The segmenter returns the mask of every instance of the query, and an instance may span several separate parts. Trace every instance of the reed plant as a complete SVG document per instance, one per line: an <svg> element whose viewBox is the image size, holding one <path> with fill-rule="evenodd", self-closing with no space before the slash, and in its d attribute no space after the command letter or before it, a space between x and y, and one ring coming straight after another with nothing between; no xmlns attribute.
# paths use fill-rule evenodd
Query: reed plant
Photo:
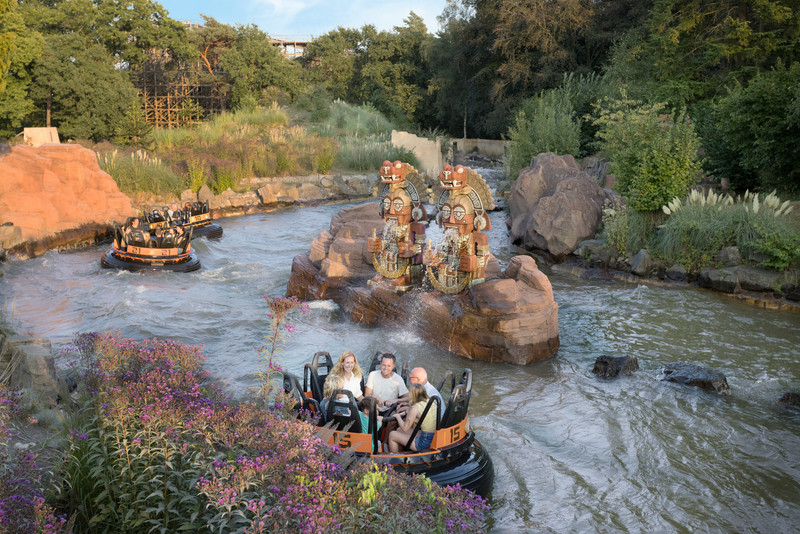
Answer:
<svg viewBox="0 0 800 534"><path fill-rule="evenodd" d="M351 137L338 140L340 144L339 158L340 164L345 168L361 171L373 171L379 168L385 160L393 161L398 160L409 163L418 168L419 162L415 155L409 150L394 146L390 140L374 138L367 140Z"/></svg>
<svg viewBox="0 0 800 534"><path fill-rule="evenodd" d="M797 220L789 216L793 209L789 201L781 201L773 192L768 194L747 192L742 196L718 195L711 191L705 194L694 190L684 200L675 198L661 209L669 218L659 227L654 244L655 251L667 259L680 263L687 268L695 269L712 263L714 255L724 247L737 246L750 262L767 268L782 270L788 268L800 260L800 225Z"/></svg>
<svg viewBox="0 0 800 534"><path fill-rule="evenodd" d="M162 195L167 195L179 193L183 185L183 179L159 158L151 156L148 152L140 149L127 155L120 155L116 150L111 152L98 155L98 161L101 168L113 177L119 188L122 192L130 195L143 191L147 191Z"/></svg>

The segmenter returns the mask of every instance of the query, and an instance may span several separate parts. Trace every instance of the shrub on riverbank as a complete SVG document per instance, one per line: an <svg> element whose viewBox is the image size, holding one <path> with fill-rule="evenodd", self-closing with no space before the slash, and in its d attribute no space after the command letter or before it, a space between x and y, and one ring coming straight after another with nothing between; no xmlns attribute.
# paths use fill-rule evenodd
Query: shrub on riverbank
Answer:
<svg viewBox="0 0 800 534"><path fill-rule="evenodd" d="M62 506L75 520L75 533L108 530L132 532L170 531L259 532L287 531L310 532L338 529L355 532L447 531L482 531L487 507L484 500L464 490L433 487L428 481L365 465L346 466L353 456L329 447L316 436L316 427L281 415L287 409L279 404L269 411L248 402L234 402L208 380L199 349L170 341L133 341L114 335L83 335L77 341L86 365L84 411L73 423L70 433L70 448L65 461Z"/></svg>
<svg viewBox="0 0 800 534"><path fill-rule="evenodd" d="M784 271L800 262L800 220L791 216L792 208L789 201L781 201L773 192L767 195L748 192L741 196L719 195L712 192L702 193L694 190L683 200L674 198L657 213L649 213L647 221L643 216L649 212L636 212L619 204L605 207L603 218L603 237L611 248L620 256L629 256L646 247L653 257L670 264L678 263L691 272L696 272L705 267L714 266L714 256L725 247L737 247L747 262L765 268Z"/></svg>

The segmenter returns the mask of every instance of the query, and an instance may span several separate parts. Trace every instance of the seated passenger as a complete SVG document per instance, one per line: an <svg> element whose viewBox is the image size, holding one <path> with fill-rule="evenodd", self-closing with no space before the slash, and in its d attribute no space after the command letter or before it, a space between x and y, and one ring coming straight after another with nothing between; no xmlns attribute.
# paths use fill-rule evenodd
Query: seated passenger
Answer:
<svg viewBox="0 0 800 534"><path fill-rule="evenodd" d="M378 402L378 407L379 411L384 412L391 406L407 396L408 390L402 378L393 371L396 363L396 359L394 355L390 353L386 353L382 355L380 363L380 370L373 371L368 376L364 389L364 395L369 396L375 396Z"/></svg>
<svg viewBox="0 0 800 534"><path fill-rule="evenodd" d="M442 408L446 405L440 393L428 380L427 373L425 369L421 367L417 367L410 371L408 379L410 383L418 383L424 386L429 397L438 397L440 400Z"/></svg>
<svg viewBox="0 0 800 534"><path fill-rule="evenodd" d="M145 242L145 236L140 225L140 220L137 216L130 220L130 224L126 226L124 233L125 239L128 244L139 246L144 246Z"/></svg>
<svg viewBox="0 0 800 534"><path fill-rule="evenodd" d="M339 389L343 389L343 381L341 377L329 374L325 381L323 391L323 399L320 404L320 409L322 413L322 420L327 422L327 409L335 390ZM334 407L334 415L350 415L349 409L337 401ZM347 400L347 397L340 394L338 400Z"/></svg>
<svg viewBox="0 0 800 534"><path fill-rule="evenodd" d="M364 397L361 388L361 382L363 378L363 374L354 354L350 351L344 351L330 372L330 374L336 375L342 377L345 385L341 388L351 391L356 401L361 401Z"/></svg>
<svg viewBox="0 0 800 534"><path fill-rule="evenodd" d="M360 410L360 415L363 433L369 433L369 415L373 408L373 407L377 408L377 400L373 397L364 397L360 404L361 412ZM380 435L380 430L383 418L379 415L376 415L377 419L375 433L372 435Z"/></svg>
<svg viewBox="0 0 800 534"><path fill-rule="evenodd" d="M429 398L425 388L420 384L412 383L409 388L409 398L410 408L406 415L399 413L394 414L398 424L398 429L391 432L388 438L389 452L401 452L408 441L428 402ZM421 425L420 430L411 445L411 450L417 451L428 449L432 442L433 436L437 426L435 405L432 405Z"/></svg>

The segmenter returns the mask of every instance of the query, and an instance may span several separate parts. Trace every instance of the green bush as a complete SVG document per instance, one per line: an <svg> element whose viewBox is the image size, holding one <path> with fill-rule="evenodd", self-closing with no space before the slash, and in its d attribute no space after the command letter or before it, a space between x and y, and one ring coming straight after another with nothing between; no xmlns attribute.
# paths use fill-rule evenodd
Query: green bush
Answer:
<svg viewBox="0 0 800 534"><path fill-rule="evenodd" d="M580 126L577 120L567 91L563 89L556 89L543 92L537 97L525 100L517 114L513 125L509 128L508 137L511 141L508 175L515 179L519 174L520 170L530 165L531 159L540 153L553 152L560 155L569 154L577 156L580 150Z"/></svg>
<svg viewBox="0 0 800 534"><path fill-rule="evenodd" d="M800 63L795 63L789 68L780 68L759 74L746 86L736 86L725 96L716 101L713 107L711 126L704 131L704 143L708 148L708 167L712 173L730 178L732 186L739 191L748 188L767 190L774 188L786 193L800 194L800 168L797 164L797 148L800 137Z"/></svg>
<svg viewBox="0 0 800 534"><path fill-rule="evenodd" d="M664 104L645 105L629 100L606 100L598 105L598 117L594 121L600 128L597 134L608 159L611 172L616 176L617 182L616 188L626 200L629 207L637 211L658 210L672 198L684 196L697 181L702 162L698 155L700 142L687 115L682 112L676 118L664 113Z"/></svg>
<svg viewBox="0 0 800 534"><path fill-rule="evenodd" d="M196 158L192 158L187 163L187 175L188 187L193 193L197 193L207 182L207 165L204 159Z"/></svg>

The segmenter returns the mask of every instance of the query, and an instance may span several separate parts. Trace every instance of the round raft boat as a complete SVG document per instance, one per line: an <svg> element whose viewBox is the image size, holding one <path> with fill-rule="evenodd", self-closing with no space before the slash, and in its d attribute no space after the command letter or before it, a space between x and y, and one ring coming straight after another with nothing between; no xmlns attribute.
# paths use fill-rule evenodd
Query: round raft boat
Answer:
<svg viewBox="0 0 800 534"><path fill-rule="evenodd" d="M420 430L420 422L414 427L404 452L390 454L384 445L388 440L387 428L392 420L391 410L385 413L381 427L376 431L378 415L372 404L366 429L362 424L358 404L349 390L336 390L327 402L326 414L319 419L329 421L320 432L323 439L343 450L351 449L360 460L389 465L401 472L425 475L440 486L453 486L457 484L486 498L491 489L494 476L492 461L470 426L468 410L472 387L472 371L465 368L457 384L452 371L448 371L437 388L440 392L449 386L450 393L443 407L438 398L431 398L419 420L423 421L429 410L436 411L438 422L430 448L419 451L407 450ZM302 386L296 376L288 372L283 372L283 389L307 410L319 415L324 381L334 364L326 351L314 355L313 361L305 366ZM381 352L379 352L366 372L379 368ZM407 382L407 366L400 375Z"/></svg>
<svg viewBox="0 0 800 534"><path fill-rule="evenodd" d="M135 272L142 271L165 271L188 272L197 270L202 266L191 248L191 230L180 239L166 242L144 230L140 230L137 235L125 237L124 233L115 227L115 238L110 249L106 252L101 261L102 267L107 268L122 269Z"/></svg>

